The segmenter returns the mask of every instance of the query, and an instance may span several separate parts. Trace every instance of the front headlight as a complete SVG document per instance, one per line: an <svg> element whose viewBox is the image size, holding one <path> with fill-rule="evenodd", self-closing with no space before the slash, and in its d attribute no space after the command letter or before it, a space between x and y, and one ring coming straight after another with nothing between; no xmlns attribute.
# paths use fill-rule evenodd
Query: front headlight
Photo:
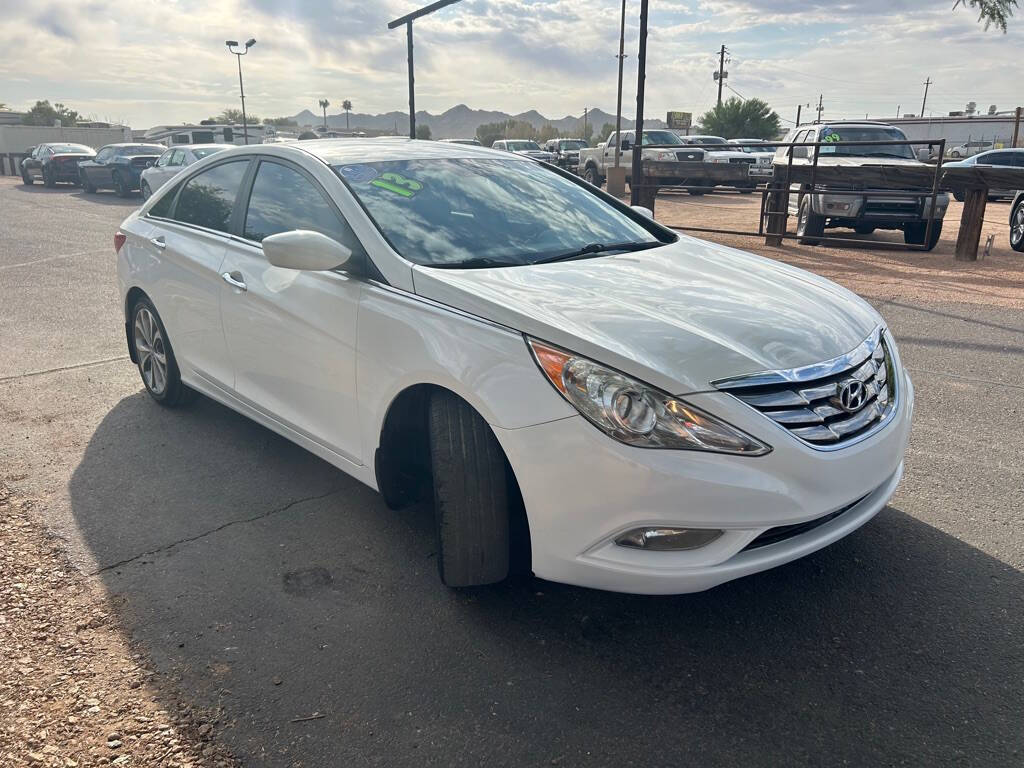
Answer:
<svg viewBox="0 0 1024 768"><path fill-rule="evenodd" d="M619 441L635 447L695 450L754 456L768 454L770 446L679 399L586 358L565 351L533 339L528 339L528 344L539 367L551 383L582 415L607 434Z"/></svg>
<svg viewBox="0 0 1024 768"><path fill-rule="evenodd" d="M730 159L726 157L716 157L712 156L712 157L707 158L707 162L719 164L717 163L723 163L728 164L730 161Z"/></svg>
<svg viewBox="0 0 1024 768"><path fill-rule="evenodd" d="M655 151L648 157L656 161L674 161L677 159L674 151Z"/></svg>

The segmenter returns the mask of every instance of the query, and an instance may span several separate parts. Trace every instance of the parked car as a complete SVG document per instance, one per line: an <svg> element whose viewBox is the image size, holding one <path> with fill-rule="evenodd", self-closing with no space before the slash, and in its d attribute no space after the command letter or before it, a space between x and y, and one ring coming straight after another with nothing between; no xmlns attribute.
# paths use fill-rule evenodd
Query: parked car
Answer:
<svg viewBox="0 0 1024 768"><path fill-rule="evenodd" d="M445 139L440 139L441 142L459 144L474 146L482 146L480 141L474 138L468 139L456 139L449 138Z"/></svg>
<svg viewBox="0 0 1024 768"><path fill-rule="evenodd" d="M537 160L546 162L550 162L554 159L552 153L542 150L536 142L531 140L497 140L492 145L493 149L515 153Z"/></svg>
<svg viewBox="0 0 1024 768"><path fill-rule="evenodd" d="M869 234L878 229L902 230L906 244L923 245L930 251L938 242L949 201L948 193L939 193L936 198L933 224L929 234L928 223L931 212L930 199L918 194L909 194L905 197L891 196L892 189L873 191L886 193L872 197L872 189L857 189L865 195L838 194L794 184L789 195L789 213L797 215L797 234L802 244L817 245L826 228L835 227L853 228L858 234ZM845 146L844 142L877 141L906 142L906 136L900 129L884 123L865 121L831 121L824 124L800 125L789 131L782 144L825 142L821 148L780 146L775 157L775 165L787 165L791 151L793 166L813 164L816 153L818 168L854 166L926 167L908 144ZM907 193L931 192L931 185L926 188L908 188Z"/></svg>
<svg viewBox="0 0 1024 768"><path fill-rule="evenodd" d="M796 559L846 536L882 510L900 480L913 409L913 387L883 319L871 305L826 279L779 262L677 234L581 180L509 152L431 142L345 139L240 148L195 162L124 220L114 239L128 350L152 399L163 406L185 405L198 391L283 435L378 491L392 507L433 500L441 580L453 587L495 582L516 570L575 585L649 594L698 591Z"/></svg>
<svg viewBox="0 0 1024 768"><path fill-rule="evenodd" d="M167 148L159 144L121 143L107 145L100 148L92 159L79 163L79 171L83 187L86 192L93 193L100 189L112 189L121 197L128 197L132 192L140 189L140 179L142 171L158 159Z"/></svg>
<svg viewBox="0 0 1024 768"><path fill-rule="evenodd" d="M216 144L202 144L198 145L181 145L166 150L153 164L142 171L140 179L140 189L143 199L148 199L151 194L176 175L180 170L209 155L227 149L234 145Z"/></svg>
<svg viewBox="0 0 1024 768"><path fill-rule="evenodd" d="M1019 252L1024 252L1024 191L1018 191L1015 196L1011 205L1009 242L1012 249Z"/></svg>
<svg viewBox="0 0 1024 768"><path fill-rule="evenodd" d="M704 148L707 153L705 162L713 164L741 164L747 166L747 172L742 180L725 186L735 186L741 193L748 194L753 192L759 179L771 176L765 171L772 167L770 160L759 161L757 157L739 148L735 148L723 137L708 135L684 135L679 136L685 144L698 145ZM716 186L715 182L710 179L701 180L701 186L708 187Z"/></svg>
<svg viewBox="0 0 1024 768"><path fill-rule="evenodd" d="M546 142L544 149L553 155L553 163L564 169L574 173L578 173L579 163L579 154L581 149L589 147L588 142L582 139L562 138L555 138Z"/></svg>
<svg viewBox="0 0 1024 768"><path fill-rule="evenodd" d="M952 158L956 159L969 157L993 148L993 143L990 141L976 140L966 142L963 144L955 146L948 150L948 155Z"/></svg>
<svg viewBox="0 0 1024 768"><path fill-rule="evenodd" d="M93 149L84 145L59 142L41 144L34 148L31 154L21 161L21 174L24 184L31 185L37 179L41 181L48 187L54 187L58 181L75 185L79 183L78 161L91 159L95 154Z"/></svg>
<svg viewBox="0 0 1024 768"><path fill-rule="evenodd" d="M967 168L981 166L1010 167L1016 168L1024 167L1024 148L1009 148L981 152L963 160L943 163L945 169L960 167ZM1004 189L989 189L988 199L992 200L1012 198L1016 195L1016 190ZM965 198L965 189L953 186L952 191L955 199L962 202Z"/></svg>
<svg viewBox="0 0 1024 768"><path fill-rule="evenodd" d="M607 176L607 169L615 165L616 144L619 144L619 166L626 169L626 180L628 184L631 180L632 160L632 150L635 143L636 135L634 129L621 132L621 137L613 131L605 141L592 148L580 148L579 153L579 168L583 178L595 187L601 187ZM662 129L644 130L641 138L642 146L655 145L659 148L642 149L642 159L662 162L681 163L704 162L706 151L695 147L687 148L677 134L671 131ZM681 170L677 181L683 182L689 172Z"/></svg>

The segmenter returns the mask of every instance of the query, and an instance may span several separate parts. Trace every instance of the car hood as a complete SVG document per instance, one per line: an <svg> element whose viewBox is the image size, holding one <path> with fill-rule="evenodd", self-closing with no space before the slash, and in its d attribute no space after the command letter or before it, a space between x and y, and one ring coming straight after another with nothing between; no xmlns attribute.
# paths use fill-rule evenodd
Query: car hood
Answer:
<svg viewBox="0 0 1024 768"><path fill-rule="evenodd" d="M707 390L716 379L769 370L787 369L831 359L854 349L882 321L873 308L857 296L826 279L772 260L683 236L677 242L646 251L565 262L520 267L459 270L414 267L415 290L420 295L555 344L623 371L676 395Z"/></svg>
<svg viewBox="0 0 1024 768"><path fill-rule="evenodd" d="M916 159L889 157L843 156L820 154L818 160L818 166L847 166L852 167L878 165L891 166L900 166L920 168L930 168L934 167ZM797 158L793 160L793 165L808 165L813 163L813 159ZM776 164L786 164L789 158L783 157L775 159Z"/></svg>

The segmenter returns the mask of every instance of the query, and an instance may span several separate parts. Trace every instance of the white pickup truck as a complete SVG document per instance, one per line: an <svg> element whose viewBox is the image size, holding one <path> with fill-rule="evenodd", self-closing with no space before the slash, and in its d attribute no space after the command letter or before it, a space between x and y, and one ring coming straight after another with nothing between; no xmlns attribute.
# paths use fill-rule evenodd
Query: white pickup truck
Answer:
<svg viewBox="0 0 1024 768"><path fill-rule="evenodd" d="M622 132L620 141L617 133L611 133L607 141L592 148L581 148L579 156L579 173L591 184L598 187L603 184L607 175L607 168L615 166L615 147L618 140L620 149L619 165L626 169L626 179L629 184L631 174L633 146L636 138L636 132L632 130ZM706 153L702 149L694 147L686 147L678 135L670 130L653 129L643 131L641 146L652 145L670 145L666 147L642 150L643 159L664 162L703 162ZM669 147L679 147L677 150Z"/></svg>

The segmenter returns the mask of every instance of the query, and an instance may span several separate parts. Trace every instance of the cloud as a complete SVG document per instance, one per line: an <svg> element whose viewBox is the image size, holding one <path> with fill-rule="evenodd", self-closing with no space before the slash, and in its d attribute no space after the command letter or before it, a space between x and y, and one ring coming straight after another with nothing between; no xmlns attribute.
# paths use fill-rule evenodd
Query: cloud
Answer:
<svg viewBox="0 0 1024 768"><path fill-rule="evenodd" d="M348 97L362 113L406 109L406 55L404 30L387 30L386 22L419 6L422 0L160 0L8 0L0 33L0 100L23 108L41 98L64 102L92 116L127 119L136 127L197 120L238 103L237 70L222 41L255 37L259 43L243 60L248 108L261 116L291 115L327 97L335 106ZM777 0L652 0L647 85L649 114L684 108L699 114L712 105L718 89L711 78L722 42L731 49L728 84L744 95L765 98L785 115L825 93L826 116L889 114L918 100L925 76L935 81L930 97L936 113L960 108L969 100L1015 107L1022 18L1006 35L983 30L969 12L952 12L943 0L866 0L836 3ZM458 103L516 113L533 107L554 119L595 105L611 111L615 100L620 1L616 0L466 0L416 22L417 107L437 112ZM637 3L628 3L624 105L632 113L636 73Z"/></svg>

